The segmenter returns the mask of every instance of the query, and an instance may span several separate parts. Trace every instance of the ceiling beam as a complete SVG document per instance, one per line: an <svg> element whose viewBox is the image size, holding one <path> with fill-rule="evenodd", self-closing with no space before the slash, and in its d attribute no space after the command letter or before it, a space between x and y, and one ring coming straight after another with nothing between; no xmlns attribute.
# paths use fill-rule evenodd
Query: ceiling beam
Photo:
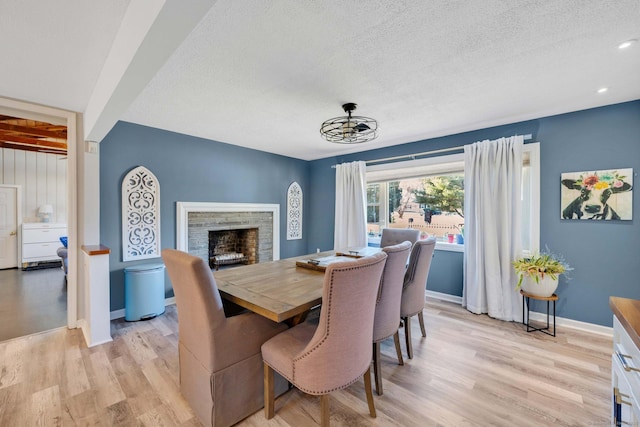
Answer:
<svg viewBox="0 0 640 427"><path fill-rule="evenodd" d="M52 149L66 150L67 146L66 142L58 142L38 139L21 136L10 134L4 132L0 132L0 141L9 142L32 145L40 147L44 147Z"/></svg>
<svg viewBox="0 0 640 427"><path fill-rule="evenodd" d="M66 155L67 153L66 149L64 150L58 149L54 147L45 147L7 142L0 139L0 148L7 148L25 151L38 152L46 152L55 154Z"/></svg>
<svg viewBox="0 0 640 427"><path fill-rule="evenodd" d="M192 31L214 4L216 0L191 0L187 2L180 0L149 0L144 2L130 2L106 61L99 76L84 114L85 140L101 141L128 109L130 105L149 83L158 71Z"/></svg>
<svg viewBox="0 0 640 427"><path fill-rule="evenodd" d="M4 123L0 123L0 130L10 131L14 132L18 132L24 134L47 137L52 138L62 139L66 140L67 136L66 131L50 131L45 129L41 129L32 127L16 125Z"/></svg>

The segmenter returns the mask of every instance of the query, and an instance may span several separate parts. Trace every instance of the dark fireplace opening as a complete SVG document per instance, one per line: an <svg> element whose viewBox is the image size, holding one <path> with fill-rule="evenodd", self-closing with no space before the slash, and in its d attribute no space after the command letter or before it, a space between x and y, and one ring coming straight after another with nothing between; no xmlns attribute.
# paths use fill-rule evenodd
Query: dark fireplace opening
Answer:
<svg viewBox="0 0 640 427"><path fill-rule="evenodd" d="M222 266L229 266L243 264L254 264L258 262L258 228L248 228L244 229L218 230L209 230L208 234L209 246L209 260L210 268L217 270Z"/></svg>

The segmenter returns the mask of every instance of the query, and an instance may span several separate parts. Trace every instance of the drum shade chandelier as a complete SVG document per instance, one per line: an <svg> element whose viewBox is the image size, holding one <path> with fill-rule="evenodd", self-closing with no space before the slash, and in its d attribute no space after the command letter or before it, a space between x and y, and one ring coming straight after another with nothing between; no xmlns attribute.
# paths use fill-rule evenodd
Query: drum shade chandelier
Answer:
<svg viewBox="0 0 640 427"><path fill-rule="evenodd" d="M342 106L344 110L348 115L333 118L328 120L323 123L320 129L321 136L325 139L330 142L345 144L352 144L366 142L376 138L378 125L376 120L368 117L358 116L352 116L352 111L356 110L357 104L353 103L347 103Z"/></svg>

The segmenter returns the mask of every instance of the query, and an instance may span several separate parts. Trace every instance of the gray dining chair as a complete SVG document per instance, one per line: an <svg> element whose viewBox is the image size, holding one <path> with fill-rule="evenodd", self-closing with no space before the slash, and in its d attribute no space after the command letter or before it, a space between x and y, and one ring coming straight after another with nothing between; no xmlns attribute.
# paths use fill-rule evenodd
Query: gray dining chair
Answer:
<svg viewBox="0 0 640 427"><path fill-rule="evenodd" d="M405 274L401 302L400 316L404 324L405 337L407 349L407 354L409 359L413 358L413 350L411 340L411 325L410 320L412 316L418 315L422 336L426 338L426 332L424 323L423 312L425 301L425 293L428 275L435 247L436 241L434 237L417 241L413 246L409 260L409 264Z"/></svg>
<svg viewBox="0 0 640 427"><path fill-rule="evenodd" d="M220 295L212 271L203 259L178 250L163 249L162 256L174 289L178 316L179 340L179 377L181 393L203 425L214 427L225 427L235 424L263 407L263 393L261 345L270 338L287 329L286 325L273 322L255 313L247 312L231 317L226 317ZM288 389L288 383L278 376L276 391L282 393Z"/></svg>
<svg viewBox="0 0 640 427"><path fill-rule="evenodd" d="M373 361L376 392L379 396L383 394L383 388L381 374L381 354L380 350L381 342L393 335L399 365L404 365L400 344L398 329L399 329L400 310L404 273L412 246L409 240L395 245L386 247L381 250L388 255L380 284L375 308L373 338Z"/></svg>
<svg viewBox="0 0 640 427"><path fill-rule="evenodd" d="M353 261L332 263L327 267L324 278L321 310L318 324L304 322L272 338L261 346L264 363L265 416L268 420L274 417L274 371L281 375L297 388L307 394L320 396L321 410L321 425L329 426L329 393L345 388L364 376L365 388L370 415L376 417L371 386L370 368L372 357L371 341L376 300L382 273L387 257L386 252L379 253Z"/></svg>
<svg viewBox="0 0 640 427"><path fill-rule="evenodd" d="M420 231L416 229L406 228L384 228L381 235L380 246L381 248L398 244L408 240L412 245L419 239Z"/></svg>

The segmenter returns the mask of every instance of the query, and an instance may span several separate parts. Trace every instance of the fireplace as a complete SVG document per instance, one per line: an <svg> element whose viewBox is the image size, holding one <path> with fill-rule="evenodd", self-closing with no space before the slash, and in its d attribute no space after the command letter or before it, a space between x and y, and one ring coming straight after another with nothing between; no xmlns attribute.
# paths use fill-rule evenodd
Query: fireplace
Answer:
<svg viewBox="0 0 640 427"><path fill-rule="evenodd" d="M177 232L176 239L176 248L202 258L207 264L211 265L210 242L209 232L228 232L236 230L242 233L247 233L250 229L255 229L255 255L252 249L235 249L230 252L241 253L248 258L247 262L265 262L279 259L280 246L279 237L279 205L262 204L200 202L177 202L176 209ZM232 255L227 258L239 257L239 255ZM255 261L250 258L255 256Z"/></svg>
<svg viewBox="0 0 640 427"><path fill-rule="evenodd" d="M209 259L209 264L211 268L217 270L222 266L226 266L240 264L254 264L259 262L258 255L258 228L247 228L241 229L209 230L208 235Z"/></svg>

